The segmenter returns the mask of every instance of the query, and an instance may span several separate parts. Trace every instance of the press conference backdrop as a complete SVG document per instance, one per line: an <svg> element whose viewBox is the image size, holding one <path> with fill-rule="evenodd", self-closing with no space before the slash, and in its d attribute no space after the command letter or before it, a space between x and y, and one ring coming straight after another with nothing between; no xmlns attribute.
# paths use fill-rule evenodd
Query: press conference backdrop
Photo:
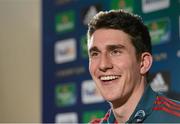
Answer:
<svg viewBox="0 0 180 124"><path fill-rule="evenodd" d="M120 8L141 15L146 25L148 26L152 40L153 48L153 54L154 61L153 66L150 72L150 82L154 90L163 92L173 99L180 99L180 25L180 0L106 0L102 1L98 0L42 0L43 4L42 6L43 10L42 18L43 22L42 47L43 45L43 110L42 114L43 122L72 122L76 123L89 122L92 118L101 117L105 114L106 110L109 108L109 104L105 102L97 90L91 77L88 70L88 59L86 43L87 41L86 35L87 25L92 16L93 16L98 12L102 10L118 9Z"/></svg>

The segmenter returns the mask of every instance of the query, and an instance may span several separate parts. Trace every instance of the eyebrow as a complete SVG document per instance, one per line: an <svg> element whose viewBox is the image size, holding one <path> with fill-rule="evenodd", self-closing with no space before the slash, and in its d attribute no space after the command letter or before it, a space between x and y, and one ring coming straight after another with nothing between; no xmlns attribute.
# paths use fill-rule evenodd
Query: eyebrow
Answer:
<svg viewBox="0 0 180 124"><path fill-rule="evenodd" d="M112 44L114 45L107 45L106 48L109 52L110 51L116 49L124 49L126 47L124 45L120 44L114 44L116 45ZM91 48L90 48L89 52L91 53L93 51L100 52L100 50L95 46Z"/></svg>
<svg viewBox="0 0 180 124"><path fill-rule="evenodd" d="M100 50L95 46L91 48L90 47L89 53L94 52L92 51L100 52Z"/></svg>
<svg viewBox="0 0 180 124"><path fill-rule="evenodd" d="M107 46L107 50L111 50L109 51L116 49L124 49L126 47L124 45L120 44L116 44L114 45L109 45Z"/></svg>

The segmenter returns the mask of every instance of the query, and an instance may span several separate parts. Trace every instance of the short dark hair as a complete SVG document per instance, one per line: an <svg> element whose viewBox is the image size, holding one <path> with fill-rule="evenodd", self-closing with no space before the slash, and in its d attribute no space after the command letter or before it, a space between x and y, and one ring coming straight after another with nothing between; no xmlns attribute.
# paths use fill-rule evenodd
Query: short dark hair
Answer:
<svg viewBox="0 0 180 124"><path fill-rule="evenodd" d="M109 11L102 11L95 15L91 20L88 25L88 31L87 35L89 40L90 38L94 32L98 29L103 29L101 28L108 29L114 29L121 30L128 34L131 37L132 43L134 46L136 50L136 54L138 59L143 52L147 52L152 53L151 39L150 36L148 29L144 24L140 16L133 14L123 10L111 10Z"/></svg>

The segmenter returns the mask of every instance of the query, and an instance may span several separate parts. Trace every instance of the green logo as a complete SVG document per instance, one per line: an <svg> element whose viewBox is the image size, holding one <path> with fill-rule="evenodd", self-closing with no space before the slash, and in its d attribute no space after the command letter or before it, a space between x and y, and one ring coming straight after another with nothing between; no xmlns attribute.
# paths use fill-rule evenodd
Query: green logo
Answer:
<svg viewBox="0 0 180 124"><path fill-rule="evenodd" d="M168 18L163 18L165 19L161 19L149 22L148 24L147 22L147 27L149 28L152 44L152 45L156 45L164 43L169 41L170 37L170 23Z"/></svg>
<svg viewBox="0 0 180 124"><path fill-rule="evenodd" d="M55 99L56 105L60 107L72 105L76 103L77 96L76 95L76 88L74 83L67 83L69 84L59 85L57 86L55 90Z"/></svg>
<svg viewBox="0 0 180 124"><path fill-rule="evenodd" d="M82 36L80 40L81 44L81 53L83 58L88 58L88 54L87 41L87 36L85 35L83 36Z"/></svg>
<svg viewBox="0 0 180 124"><path fill-rule="evenodd" d="M75 26L75 15L74 11L70 11L72 10L68 11L67 11L56 15L55 20L55 25L56 23L55 28L57 33L66 32L73 30Z"/></svg>
<svg viewBox="0 0 180 124"><path fill-rule="evenodd" d="M111 5L111 9L123 9L130 12L133 12L133 0L111 0L111 4L109 5Z"/></svg>
<svg viewBox="0 0 180 124"><path fill-rule="evenodd" d="M99 110L96 110L92 111L87 111L83 113L83 123L87 123L93 120L94 119L99 118L103 118L105 114L105 111Z"/></svg>

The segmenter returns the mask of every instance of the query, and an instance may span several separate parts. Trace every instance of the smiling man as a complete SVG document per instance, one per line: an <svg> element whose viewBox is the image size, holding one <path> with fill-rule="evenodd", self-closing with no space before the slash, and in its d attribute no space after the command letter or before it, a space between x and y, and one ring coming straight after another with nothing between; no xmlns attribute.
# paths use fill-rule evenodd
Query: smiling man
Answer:
<svg viewBox="0 0 180 124"><path fill-rule="evenodd" d="M171 100L164 96L158 93L156 93L152 90L147 81L148 72L151 67L153 61L151 51L151 42L149 33L147 27L143 23L140 17L124 11L120 10L110 10L112 11L101 12L96 15L92 19L89 24L88 35L89 68L91 76L95 82L97 87L104 98L106 100L110 103L111 107L108 111L104 118L92 120L91 124L92 123L142 123L149 122L147 123L157 122L161 123L166 122L180 122L180 105L178 101Z"/></svg>

